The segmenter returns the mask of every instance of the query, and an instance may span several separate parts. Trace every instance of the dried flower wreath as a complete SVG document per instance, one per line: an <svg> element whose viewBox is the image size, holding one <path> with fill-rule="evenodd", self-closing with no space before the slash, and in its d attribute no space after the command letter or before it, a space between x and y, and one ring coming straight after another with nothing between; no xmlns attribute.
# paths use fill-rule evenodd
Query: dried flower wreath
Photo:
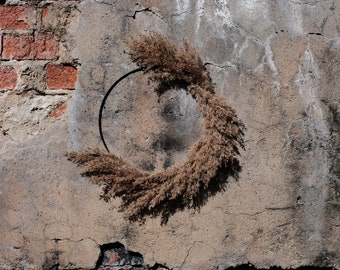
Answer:
<svg viewBox="0 0 340 270"><path fill-rule="evenodd" d="M201 114L204 119L203 127L205 132L192 148L186 160L180 164L159 172L147 172L132 167L118 156L99 150L89 150L82 152L72 152L68 154L68 158L82 167L82 175L89 177L92 182L103 186L102 198L107 201L111 198L120 197L122 201L120 209L130 221L144 221L147 216L155 217L161 215L161 222L166 223L169 217L177 211L187 208L199 209L206 203L207 199L225 188L228 177L232 176L237 179L241 168L238 157L240 147L243 148L243 137L245 128L233 109L219 96L214 91L212 83L199 55L193 47L185 40L179 49L169 38L155 32L128 40L132 59L157 85L155 91L160 95L170 89L178 88L185 89L198 102Z"/></svg>

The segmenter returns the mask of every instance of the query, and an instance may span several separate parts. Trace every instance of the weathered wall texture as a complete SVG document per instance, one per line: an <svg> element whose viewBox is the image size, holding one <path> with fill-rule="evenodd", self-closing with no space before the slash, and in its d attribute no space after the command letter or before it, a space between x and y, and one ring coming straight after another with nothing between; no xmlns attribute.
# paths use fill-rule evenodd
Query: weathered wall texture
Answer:
<svg viewBox="0 0 340 270"><path fill-rule="evenodd" d="M82 1L29 1L29 10L23 15L17 11L21 23L1 22L0 107L1 122L0 177L0 269L48 269L55 264L63 269L94 268L99 252L97 245L119 241L131 250L141 252L147 264L161 263L176 269L221 269L248 262L260 267L278 266L287 267L310 265L339 267L340 217L339 213L340 135L340 2L336 0L217 0L213 1L167 0L86 0ZM97 120L100 103L106 91L117 78L135 67L128 57L123 39L150 30L157 30L179 42L185 37L198 49L219 93L229 101L247 127L245 150L242 154L243 171L238 183L230 179L227 190L212 198L197 214L187 210L176 214L162 227L159 219L152 219L141 225L128 223L117 210L120 201L106 203L99 200L100 188L80 177L78 168L64 157L69 150L83 150L88 147L102 147L97 128ZM104 112L104 130L110 149L137 167L147 170L160 170L184 160L189 147L200 137L202 120L196 102L182 90L170 92L158 99L142 75L134 75L119 86L110 97ZM18 1L1 1L0 14L6 14L9 5L17 5Z"/></svg>

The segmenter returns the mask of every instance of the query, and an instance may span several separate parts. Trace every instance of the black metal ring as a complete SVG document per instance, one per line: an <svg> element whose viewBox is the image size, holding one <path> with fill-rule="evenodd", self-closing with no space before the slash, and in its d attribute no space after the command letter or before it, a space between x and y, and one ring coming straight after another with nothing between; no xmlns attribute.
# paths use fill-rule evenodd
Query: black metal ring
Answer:
<svg viewBox="0 0 340 270"><path fill-rule="evenodd" d="M105 141L102 131L102 114L105 104L106 101L108 97L116 85L128 76L133 74L144 70L143 66L127 73L119 78L109 89L106 93L102 101L99 112L98 125L99 123L99 131L101 139L107 152L110 152Z"/></svg>

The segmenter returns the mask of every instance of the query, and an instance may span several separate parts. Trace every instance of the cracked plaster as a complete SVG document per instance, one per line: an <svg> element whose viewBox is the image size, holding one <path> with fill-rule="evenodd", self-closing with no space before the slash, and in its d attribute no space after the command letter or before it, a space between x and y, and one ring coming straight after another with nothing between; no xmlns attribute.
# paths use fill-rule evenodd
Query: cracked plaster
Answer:
<svg viewBox="0 0 340 270"><path fill-rule="evenodd" d="M338 68L339 61L340 7L338 1L235 1L231 0L201 1L177 0L172 2L155 0L133 1L99 1L85 0L79 6L76 16L69 14L73 26L68 35L64 58L68 58L67 49L81 63L76 91L71 95L44 96L2 95L0 103L2 119L0 189L0 266L6 269L13 267L32 269L58 264L62 269L83 268L94 268L99 252L98 244L120 241L128 248L142 253L147 264L161 263L175 269L220 269L249 262L259 267L279 266L288 267L316 264L339 267L339 174L336 169L339 145L339 102L340 98ZM242 154L243 171L238 183L231 180L226 191L218 194L198 212L186 211L175 214L164 227L158 219L149 220L143 225L127 223L117 210L119 201L105 203L97 198L101 189L80 177L78 168L66 160L64 153L72 149L79 150L91 146L101 146L97 129L97 114L102 97L115 79L134 67L125 52L123 38L149 30L158 30L179 42L185 37L198 49L219 93L228 99L246 125L246 150ZM147 92L150 87L145 80L137 76L126 82L113 94L108 108L119 108L108 112L104 120L112 149L138 167L146 169L161 169L167 162L173 164L185 158L186 152L199 136L201 119L194 102L180 92L174 92L160 99ZM45 120L49 110L61 102L69 102L68 113L59 119ZM179 148L164 148L159 138L180 137ZM164 115L165 107L173 116Z"/></svg>

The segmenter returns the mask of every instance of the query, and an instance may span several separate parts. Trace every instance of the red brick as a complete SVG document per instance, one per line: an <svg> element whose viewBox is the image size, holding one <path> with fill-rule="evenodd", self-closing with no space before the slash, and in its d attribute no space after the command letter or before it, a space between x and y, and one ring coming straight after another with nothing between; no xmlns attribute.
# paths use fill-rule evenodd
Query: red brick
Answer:
<svg viewBox="0 0 340 270"><path fill-rule="evenodd" d="M74 89L78 78L78 73L76 68L72 66L58 65L49 65L47 68L46 78L47 86L50 89Z"/></svg>
<svg viewBox="0 0 340 270"><path fill-rule="evenodd" d="M3 48L2 55L2 59L10 59L12 58L20 60L20 59L24 60L25 59L34 59L33 55L34 51L33 52L34 42L34 37L31 35L19 35L5 34L4 33L2 42Z"/></svg>
<svg viewBox="0 0 340 270"><path fill-rule="evenodd" d="M31 34L16 35L12 34L4 34L2 44L3 48L2 55L2 59L31 60L52 60L57 58L58 54L58 42L52 34L41 34L37 33L33 35Z"/></svg>
<svg viewBox="0 0 340 270"><path fill-rule="evenodd" d="M62 104L53 110L49 115L49 116L53 118L57 118L61 116L65 113L67 108L67 104L65 103Z"/></svg>
<svg viewBox="0 0 340 270"><path fill-rule="evenodd" d="M10 30L27 29L32 28L36 22L36 11L34 7L24 6L0 6L0 29L5 30Z"/></svg>
<svg viewBox="0 0 340 270"><path fill-rule="evenodd" d="M9 66L0 66L0 90L13 90L15 87L17 83L18 77L16 70L13 67Z"/></svg>
<svg viewBox="0 0 340 270"><path fill-rule="evenodd" d="M45 29L46 29L46 24L45 19L48 15L49 11L50 10L46 7L42 9L41 22L42 20L42 28Z"/></svg>
<svg viewBox="0 0 340 270"><path fill-rule="evenodd" d="M35 58L33 59L56 59L58 55L58 42L55 38L53 34L35 34Z"/></svg>

